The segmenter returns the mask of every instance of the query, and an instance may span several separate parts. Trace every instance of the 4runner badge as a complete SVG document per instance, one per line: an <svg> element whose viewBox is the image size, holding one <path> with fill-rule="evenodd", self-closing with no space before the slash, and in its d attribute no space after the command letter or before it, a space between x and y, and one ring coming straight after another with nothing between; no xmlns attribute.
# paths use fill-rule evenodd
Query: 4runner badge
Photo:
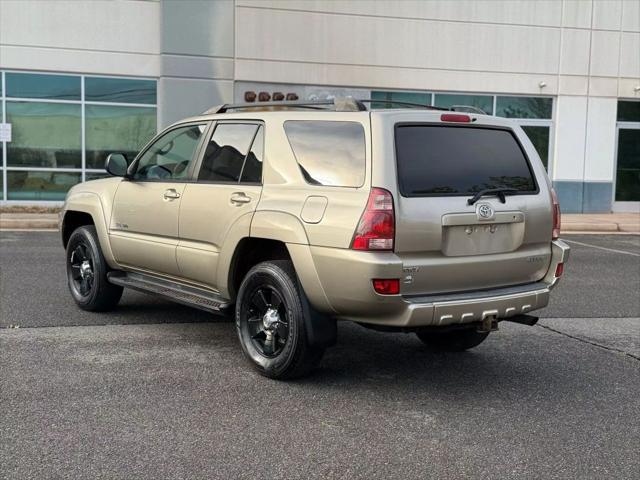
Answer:
<svg viewBox="0 0 640 480"><path fill-rule="evenodd" d="M490 220L494 218L495 212L493 208L489 204L481 203L476 205L476 212L478 219L483 220Z"/></svg>

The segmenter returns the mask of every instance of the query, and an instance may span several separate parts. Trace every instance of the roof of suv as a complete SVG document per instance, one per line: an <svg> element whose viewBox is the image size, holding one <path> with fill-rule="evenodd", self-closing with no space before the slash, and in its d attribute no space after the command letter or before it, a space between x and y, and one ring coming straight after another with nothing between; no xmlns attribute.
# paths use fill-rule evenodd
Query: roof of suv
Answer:
<svg viewBox="0 0 640 480"><path fill-rule="evenodd" d="M410 113L427 114L442 114L446 112L458 112L472 115L474 119L484 117L485 121L491 118L496 118L475 107L470 106L458 105L449 108L445 108L413 103L381 100L355 100L350 97L330 100L310 101L290 101L235 104L227 104L215 106L198 115L177 122L224 119L222 118L235 119L246 118L247 114L256 114L260 117L268 117L285 113L292 118L301 117L307 118L315 113L365 114L373 114L385 116ZM397 105L402 108L392 108L370 109L364 104L372 104Z"/></svg>

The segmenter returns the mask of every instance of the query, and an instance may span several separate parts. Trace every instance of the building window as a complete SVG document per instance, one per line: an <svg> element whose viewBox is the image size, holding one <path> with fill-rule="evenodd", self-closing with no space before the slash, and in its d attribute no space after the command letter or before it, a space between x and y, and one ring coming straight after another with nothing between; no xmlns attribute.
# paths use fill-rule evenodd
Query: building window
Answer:
<svg viewBox="0 0 640 480"><path fill-rule="evenodd" d="M17 171L7 170L7 200L53 201L63 201L69 188L81 181L81 173L64 171L63 172L49 171Z"/></svg>
<svg viewBox="0 0 640 480"><path fill-rule="evenodd" d="M553 102L552 98L546 97L528 97L506 96L496 96L496 116L509 118L528 119L552 119L552 106Z"/></svg>
<svg viewBox="0 0 640 480"><path fill-rule="evenodd" d="M122 153L131 161L148 140L153 136L156 130L156 109L152 107L137 107L85 104L85 133L86 167L90 169L103 169L108 154L115 151Z"/></svg>
<svg viewBox="0 0 640 480"><path fill-rule="evenodd" d="M157 131L157 89L155 80L108 77L18 72L0 72L0 121L12 125L11 142L0 142L0 200L23 201L62 201L70 187L78 182L105 177L104 164L107 154L114 151L125 153L131 160Z"/></svg>
<svg viewBox="0 0 640 480"><path fill-rule="evenodd" d="M493 115L493 96L483 95L453 94L435 94L434 105L438 107L450 108L457 106L470 106L481 110L489 115Z"/></svg>
<svg viewBox="0 0 640 480"><path fill-rule="evenodd" d="M380 102L374 102L371 104L371 108L407 108L401 104L404 102L425 105L432 105L432 94L428 93L414 92L382 92L384 91L377 92L375 91L371 93L371 100L380 100ZM402 102L400 103L391 103L394 102Z"/></svg>
<svg viewBox="0 0 640 480"><path fill-rule="evenodd" d="M12 141L7 144L7 167L72 168L80 169L82 165L81 139L81 106L77 104L54 103L38 102L6 101L6 121L12 125Z"/></svg>
<svg viewBox="0 0 640 480"><path fill-rule="evenodd" d="M6 89L6 96L13 98L48 99L57 100L81 100L81 77L77 76L22 73L7 72L5 75Z"/></svg>
<svg viewBox="0 0 640 480"><path fill-rule="evenodd" d="M95 77L85 77L85 100L95 102L131 103L156 105L156 96L156 82L152 80L137 80L117 78Z"/></svg>

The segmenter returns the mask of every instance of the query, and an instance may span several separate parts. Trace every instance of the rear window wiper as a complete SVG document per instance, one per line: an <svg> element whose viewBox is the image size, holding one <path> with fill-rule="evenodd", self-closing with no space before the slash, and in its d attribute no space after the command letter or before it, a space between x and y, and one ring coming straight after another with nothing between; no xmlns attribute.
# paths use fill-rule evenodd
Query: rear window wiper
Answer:
<svg viewBox="0 0 640 480"><path fill-rule="evenodd" d="M472 198L468 199L467 204L472 205L478 201L482 197L486 195L490 195L494 194L498 197L501 203L506 203L505 195L511 193L520 191L518 189L512 188L489 188L481 190L474 194Z"/></svg>

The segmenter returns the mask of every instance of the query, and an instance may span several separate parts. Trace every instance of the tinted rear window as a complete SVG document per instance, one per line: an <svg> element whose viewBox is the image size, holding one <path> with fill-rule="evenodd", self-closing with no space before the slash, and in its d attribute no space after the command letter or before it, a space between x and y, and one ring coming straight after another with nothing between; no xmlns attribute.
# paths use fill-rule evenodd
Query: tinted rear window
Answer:
<svg viewBox="0 0 640 480"><path fill-rule="evenodd" d="M514 188L523 192L535 192L537 188L527 160L513 133L507 130L472 127L462 127L427 125L401 125L396 128L396 150L400 189L402 196L455 195L471 194L487 188Z"/></svg>
<svg viewBox="0 0 640 480"><path fill-rule="evenodd" d="M301 171L307 183L315 185L358 187L364 183L365 171L365 139L364 130L361 124L354 122L332 121L286 121L283 126Z"/></svg>

